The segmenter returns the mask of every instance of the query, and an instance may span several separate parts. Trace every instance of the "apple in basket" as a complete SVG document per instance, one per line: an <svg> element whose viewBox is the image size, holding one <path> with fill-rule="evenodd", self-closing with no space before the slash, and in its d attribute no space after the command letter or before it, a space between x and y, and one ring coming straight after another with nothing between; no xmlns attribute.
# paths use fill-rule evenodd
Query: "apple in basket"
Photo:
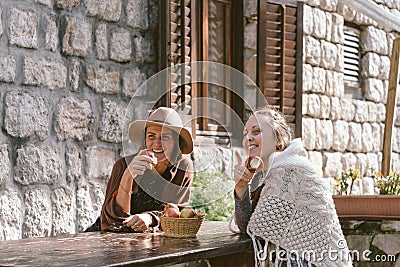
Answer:
<svg viewBox="0 0 400 267"><path fill-rule="evenodd" d="M193 208L189 207L186 207L182 209L180 214L180 218L194 218L196 214L195 210Z"/></svg>
<svg viewBox="0 0 400 267"><path fill-rule="evenodd" d="M167 203L163 210L163 212L164 216L168 217L179 218L180 216L180 212L179 208L176 204L172 203Z"/></svg>
<svg viewBox="0 0 400 267"><path fill-rule="evenodd" d="M246 167L250 172L255 173L256 171L263 163L262 159L258 156L250 156L246 161L245 166L246 164Z"/></svg>

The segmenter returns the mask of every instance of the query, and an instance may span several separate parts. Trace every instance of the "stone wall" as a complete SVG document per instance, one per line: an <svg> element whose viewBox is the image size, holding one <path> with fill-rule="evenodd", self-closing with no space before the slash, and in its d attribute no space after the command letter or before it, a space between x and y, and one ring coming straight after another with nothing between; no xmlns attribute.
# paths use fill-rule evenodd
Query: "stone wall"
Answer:
<svg viewBox="0 0 400 267"><path fill-rule="evenodd" d="M345 237L354 260L354 266L357 267L369 266L384 267L396 267L400 266L400 225L399 221L343 221L341 224Z"/></svg>
<svg viewBox="0 0 400 267"><path fill-rule="evenodd" d="M157 56L158 0L30 0L22 1L0 0L0 122L2 129L0 136L0 240L56 235L81 231L91 224L99 214L104 197L105 186L113 163L121 154L122 122L127 105L138 87L157 70Z"/></svg>
<svg viewBox="0 0 400 267"><path fill-rule="evenodd" d="M391 49L395 34L384 30L384 25L379 25L373 20L336 1L311 1L304 6L304 54L303 77L303 136L304 144L309 153L309 157L316 166L323 171L324 177L332 177L340 174L341 170L351 167L356 167L360 169L362 175L368 175L371 167L376 171L380 170L382 155L383 137L389 74ZM344 34L343 29L345 21L359 26L361 31L360 38L361 59L360 64L361 69L360 88L356 89L363 96L359 99L345 94L344 77ZM394 141L393 148L393 168L400 169L400 149L399 142ZM367 179L363 182L355 189L360 193L373 193L373 183ZM399 6L392 1L379 1L382 7L396 14L400 13ZM394 140L398 139L400 122L397 116L394 132ZM400 109L397 106L397 114Z"/></svg>

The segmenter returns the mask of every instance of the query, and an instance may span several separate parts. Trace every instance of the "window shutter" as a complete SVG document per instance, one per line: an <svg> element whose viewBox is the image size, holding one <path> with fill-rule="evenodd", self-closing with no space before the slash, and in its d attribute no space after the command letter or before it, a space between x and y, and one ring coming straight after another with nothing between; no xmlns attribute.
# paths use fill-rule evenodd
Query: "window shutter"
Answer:
<svg viewBox="0 0 400 267"><path fill-rule="evenodd" d="M301 120L302 116L301 105L302 61L302 56L303 30L302 25L303 3L289 0L259 0L258 21L258 58L257 83L265 98L268 103L283 113L289 123L293 127L296 136L301 136Z"/></svg>
<svg viewBox="0 0 400 267"><path fill-rule="evenodd" d="M194 60L195 54L195 49L193 49L193 43L194 15L192 11L194 10L195 0L172 0L164 1L160 1L162 17L161 20L161 52L160 56L161 66L161 70L181 63L188 63ZM175 109L182 115L189 115L191 112L192 86L190 83L191 69L188 65L186 68L173 68L178 71L169 73L165 80L167 93L165 98L160 105L165 106L169 106ZM178 86L178 84L183 84L183 86Z"/></svg>
<svg viewBox="0 0 400 267"><path fill-rule="evenodd" d="M359 82L360 68L359 61L360 63L360 49L359 45L360 41L360 32L358 29L344 25L344 81L346 87L359 88L360 86Z"/></svg>

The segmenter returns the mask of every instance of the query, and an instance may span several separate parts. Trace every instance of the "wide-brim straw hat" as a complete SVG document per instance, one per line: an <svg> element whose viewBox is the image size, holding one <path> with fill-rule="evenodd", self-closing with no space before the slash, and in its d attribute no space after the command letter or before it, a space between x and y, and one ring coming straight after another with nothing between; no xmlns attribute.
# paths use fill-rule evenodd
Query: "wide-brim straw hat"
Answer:
<svg viewBox="0 0 400 267"><path fill-rule="evenodd" d="M164 107L160 107L150 114L147 120L137 120L131 123L129 127L128 134L130 140L134 143L140 146L143 142L145 129L149 126L154 125L165 127L170 129L174 131L179 134L181 141L180 149L182 154L190 154L193 150L193 142L191 134L188 130L184 128L183 123L180 117L176 111L170 108Z"/></svg>

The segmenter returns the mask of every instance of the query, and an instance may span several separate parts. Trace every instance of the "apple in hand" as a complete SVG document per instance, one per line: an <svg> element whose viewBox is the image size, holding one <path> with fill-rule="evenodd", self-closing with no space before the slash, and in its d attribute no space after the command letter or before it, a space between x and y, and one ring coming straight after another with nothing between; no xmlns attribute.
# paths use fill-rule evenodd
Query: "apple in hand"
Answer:
<svg viewBox="0 0 400 267"><path fill-rule="evenodd" d="M154 151L153 153L152 149L147 149L146 151L146 155L150 157L151 159L152 157L151 163L154 165L156 165L158 160L157 159L155 156Z"/></svg>
<svg viewBox="0 0 400 267"><path fill-rule="evenodd" d="M170 208L172 207L168 208L165 210L164 211L164 216L169 217L175 218L179 218L180 216L179 208L178 211L174 208Z"/></svg>
<svg viewBox="0 0 400 267"><path fill-rule="evenodd" d="M191 218L195 217L195 213L196 214L193 208L189 207L186 207L181 210L180 218Z"/></svg>
<svg viewBox="0 0 400 267"><path fill-rule="evenodd" d="M246 161L246 167L250 172L255 173L256 171L263 163L262 159L258 156L250 156Z"/></svg>

